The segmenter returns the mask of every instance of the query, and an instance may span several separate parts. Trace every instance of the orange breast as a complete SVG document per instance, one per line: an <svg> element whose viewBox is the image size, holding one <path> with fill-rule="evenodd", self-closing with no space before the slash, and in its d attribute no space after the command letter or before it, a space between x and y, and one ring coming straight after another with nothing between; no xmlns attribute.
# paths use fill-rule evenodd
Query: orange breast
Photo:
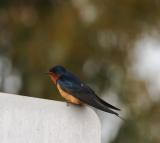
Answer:
<svg viewBox="0 0 160 143"><path fill-rule="evenodd" d="M74 104L82 104L82 102L81 101L70 94L62 90L59 84L57 84L57 87L62 97L63 97L68 101Z"/></svg>

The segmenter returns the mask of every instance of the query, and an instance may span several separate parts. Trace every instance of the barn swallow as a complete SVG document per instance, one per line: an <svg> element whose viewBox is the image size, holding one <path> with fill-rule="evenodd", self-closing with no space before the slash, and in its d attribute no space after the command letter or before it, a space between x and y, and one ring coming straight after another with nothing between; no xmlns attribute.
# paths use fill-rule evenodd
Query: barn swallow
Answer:
<svg viewBox="0 0 160 143"><path fill-rule="evenodd" d="M87 85L82 81L75 75L69 71L64 68L63 66L58 65L51 68L48 73L49 74L51 79L56 86L61 96L67 100L67 102L78 105L87 104L98 109L115 115L121 118L118 113L113 110L115 110L119 111L120 109L106 102L97 96L95 92Z"/></svg>

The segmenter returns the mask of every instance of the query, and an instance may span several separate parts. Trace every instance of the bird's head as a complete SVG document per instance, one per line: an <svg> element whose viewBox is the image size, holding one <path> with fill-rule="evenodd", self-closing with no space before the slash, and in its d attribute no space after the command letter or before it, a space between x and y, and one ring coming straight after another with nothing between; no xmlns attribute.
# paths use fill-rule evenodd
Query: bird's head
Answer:
<svg viewBox="0 0 160 143"><path fill-rule="evenodd" d="M56 83L56 82L61 76L65 74L66 70L63 66L57 65L53 67L49 70L48 74L50 75L50 76L53 82Z"/></svg>

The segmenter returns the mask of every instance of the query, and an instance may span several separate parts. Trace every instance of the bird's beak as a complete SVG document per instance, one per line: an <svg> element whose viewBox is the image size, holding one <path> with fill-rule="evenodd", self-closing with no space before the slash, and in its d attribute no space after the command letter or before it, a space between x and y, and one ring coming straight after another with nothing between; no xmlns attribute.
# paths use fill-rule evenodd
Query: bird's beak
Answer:
<svg viewBox="0 0 160 143"><path fill-rule="evenodd" d="M43 74L49 75L52 73L50 72L46 72Z"/></svg>

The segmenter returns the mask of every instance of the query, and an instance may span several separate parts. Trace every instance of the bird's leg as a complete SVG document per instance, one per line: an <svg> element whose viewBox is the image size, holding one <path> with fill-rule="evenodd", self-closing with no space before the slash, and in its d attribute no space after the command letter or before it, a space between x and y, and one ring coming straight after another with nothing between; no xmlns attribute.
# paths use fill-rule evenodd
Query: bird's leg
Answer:
<svg viewBox="0 0 160 143"><path fill-rule="evenodd" d="M66 106L69 107L71 103L68 101L66 101Z"/></svg>

